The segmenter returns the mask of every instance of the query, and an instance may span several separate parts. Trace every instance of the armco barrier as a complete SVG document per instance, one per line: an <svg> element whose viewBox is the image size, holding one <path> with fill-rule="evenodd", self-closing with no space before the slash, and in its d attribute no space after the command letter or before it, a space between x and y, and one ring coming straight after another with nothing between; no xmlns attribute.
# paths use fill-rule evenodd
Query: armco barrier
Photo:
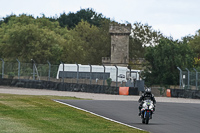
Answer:
<svg viewBox="0 0 200 133"><path fill-rule="evenodd" d="M129 95L139 95L139 92L137 87L129 87Z"/></svg>
<svg viewBox="0 0 200 133"><path fill-rule="evenodd" d="M11 85L12 80L10 79L0 79L0 85L4 85L7 86Z"/></svg>
<svg viewBox="0 0 200 133"><path fill-rule="evenodd" d="M171 93L171 97L187 98L198 99L200 99L200 91L199 90L195 90L181 89L170 89Z"/></svg>
<svg viewBox="0 0 200 133"><path fill-rule="evenodd" d="M52 90L65 91L83 92L98 93L114 94L118 95L119 93L119 88L114 87L110 87L101 85L85 84L68 83L56 82L49 81L45 81L39 80L41 81L35 80L29 80L11 79L0 79L0 85L9 86L21 87L26 88L44 89Z"/></svg>
<svg viewBox="0 0 200 133"><path fill-rule="evenodd" d="M43 89L53 90L64 91L86 92L95 93L117 94L119 94L120 90L120 89L115 87L111 87L100 85L81 84L71 83L54 82L50 81L45 81L31 80L27 80L9 79L2 79L1 77L0 81L0 85L7 86L11 86L28 88ZM179 89L178 89L170 89L170 93L168 90L167 94L168 93L167 95L173 97L187 98L200 99L200 90ZM138 88L133 87L129 87L128 90L128 95L139 95L139 93Z"/></svg>

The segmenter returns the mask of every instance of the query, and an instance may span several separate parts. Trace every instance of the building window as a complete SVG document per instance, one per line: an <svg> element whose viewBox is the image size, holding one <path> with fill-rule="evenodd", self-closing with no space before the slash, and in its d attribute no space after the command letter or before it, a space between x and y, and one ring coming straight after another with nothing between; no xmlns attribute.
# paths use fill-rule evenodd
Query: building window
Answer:
<svg viewBox="0 0 200 133"><path fill-rule="evenodd" d="M112 48L114 52L115 44L112 44Z"/></svg>

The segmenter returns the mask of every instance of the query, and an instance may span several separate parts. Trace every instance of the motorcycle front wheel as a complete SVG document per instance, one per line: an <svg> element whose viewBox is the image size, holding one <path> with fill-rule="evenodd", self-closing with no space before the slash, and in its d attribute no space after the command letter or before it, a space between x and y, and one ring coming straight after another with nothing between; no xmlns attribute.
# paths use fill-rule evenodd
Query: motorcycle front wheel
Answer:
<svg viewBox="0 0 200 133"><path fill-rule="evenodd" d="M146 115L145 120L145 124L148 124L149 122L149 112L147 112Z"/></svg>

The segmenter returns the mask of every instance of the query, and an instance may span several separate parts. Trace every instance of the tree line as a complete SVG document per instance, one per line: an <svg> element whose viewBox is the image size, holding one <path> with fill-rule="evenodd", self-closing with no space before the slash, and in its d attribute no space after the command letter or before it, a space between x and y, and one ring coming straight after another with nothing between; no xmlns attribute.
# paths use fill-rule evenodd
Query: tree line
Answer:
<svg viewBox="0 0 200 133"><path fill-rule="evenodd" d="M35 18L31 15L23 14L17 16L13 14L4 18L0 22L0 58L2 58L6 61L14 61L18 59L22 62L31 62L32 58L39 64L46 64L47 60L54 64L60 64L61 61L65 63L73 63L101 65L102 61L102 57L110 57L110 46L109 23L119 23L106 17L100 13L96 13L93 9L82 9L74 13L70 12L61 14L58 18L54 17L46 17L43 13L43 16ZM132 33L129 38L129 57L131 59L144 58L145 62L143 63L144 69L143 77L145 78L145 82L149 84L158 84L162 85L171 84L178 84L178 73L177 66L183 69L188 68L195 68L199 71L200 60L199 62L200 52L200 30L193 36L187 36L182 38L182 40L175 40L171 37L167 37L160 32L155 30L147 24L143 24L139 22L135 22L132 26ZM129 65L133 68L133 63L130 61Z"/></svg>

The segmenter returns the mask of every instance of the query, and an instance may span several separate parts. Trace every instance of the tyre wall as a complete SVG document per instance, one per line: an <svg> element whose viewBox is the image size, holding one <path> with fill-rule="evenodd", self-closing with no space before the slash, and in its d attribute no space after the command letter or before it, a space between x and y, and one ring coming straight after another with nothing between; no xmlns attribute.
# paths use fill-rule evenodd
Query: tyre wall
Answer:
<svg viewBox="0 0 200 133"><path fill-rule="evenodd" d="M26 88L44 89L52 90L65 91L82 92L97 93L114 94L118 95L119 93L119 87L111 87L100 85L88 84L84 84L68 83L54 82L50 81L34 80L30 80L8 79L0 79L0 85L7 86L19 87Z"/></svg>

